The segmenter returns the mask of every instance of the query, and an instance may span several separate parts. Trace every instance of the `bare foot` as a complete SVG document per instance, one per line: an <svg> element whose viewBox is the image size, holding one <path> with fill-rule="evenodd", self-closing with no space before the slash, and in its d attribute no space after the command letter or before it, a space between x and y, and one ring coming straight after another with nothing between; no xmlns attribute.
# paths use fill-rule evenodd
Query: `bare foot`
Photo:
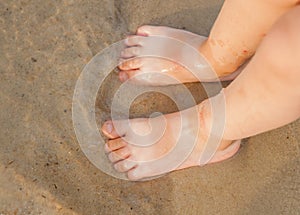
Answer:
<svg viewBox="0 0 300 215"><path fill-rule="evenodd" d="M167 173L175 170L217 162L230 158L238 151L240 145L240 141L233 142L226 140L222 140L216 144L214 152L210 155L208 160L203 163L201 157L208 155L204 155L206 148L212 146L207 143L210 132L207 119L209 118L209 114L205 114L202 107L203 103L195 107L179 112L148 119L133 119L129 121L106 121L102 127L102 132L110 139L105 145L105 149L111 162L113 163L116 170L127 174L129 180L138 180Z"/></svg>
<svg viewBox="0 0 300 215"><path fill-rule="evenodd" d="M198 51L200 47L207 38L187 31L168 27L156 26L143 26L138 29L136 35L130 36L126 39L126 49L121 53L122 62L119 66L120 71L119 75L120 81L125 81L130 78L139 84L150 85L162 85L175 84L171 82L167 84L165 80L161 80L161 76L145 75L145 79L141 74L156 72L169 75L182 83L195 82L199 82L198 78L194 76L191 72L179 64L165 59L150 57L143 57L139 58L140 51L146 46L153 46L156 44L149 44L149 41L144 41L151 36L157 36L175 39L187 44ZM221 77L221 80L232 80L240 73L241 69L238 70L227 76ZM208 67L211 71L211 67L208 62L210 60L203 56L204 62L198 62L200 66ZM211 81L216 81L216 78L207 78L206 74L203 74L202 82ZM205 70L203 73L207 73Z"/></svg>

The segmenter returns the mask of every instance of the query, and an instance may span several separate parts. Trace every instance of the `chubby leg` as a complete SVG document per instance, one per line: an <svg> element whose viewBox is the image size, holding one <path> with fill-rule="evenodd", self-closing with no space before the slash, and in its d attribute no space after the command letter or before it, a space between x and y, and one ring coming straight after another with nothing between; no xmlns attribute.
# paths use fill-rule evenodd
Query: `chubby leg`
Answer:
<svg viewBox="0 0 300 215"><path fill-rule="evenodd" d="M224 136L225 139L237 139L247 137L273 129L277 128L297 119L300 115L300 54L300 6L297 6L279 20L265 38L258 49L252 60L239 76L224 90L226 97L226 119L227 117Z"/></svg>
<svg viewBox="0 0 300 215"><path fill-rule="evenodd" d="M135 75L151 72L162 72L176 78L181 82L196 82L199 80L193 74L178 64L167 60L156 58L134 58L139 56L139 49L143 49L143 40L148 36L159 36L173 38L188 44L198 50L212 67L219 77L222 77L227 80L236 76L240 71L235 72L235 75L227 76L237 70L240 65L247 59L253 55L258 45L274 23L281 15L289 10L297 4L298 0L277 0L273 1L269 0L240 1L236 0L226 0L222 9L213 27L208 39L204 37L185 31L166 27L144 26L140 27L137 31L137 35L128 37L127 42L127 47L122 55L124 62L118 67L122 70L119 75L121 81L125 81L129 78L133 78L137 83L155 85L166 85L170 83L159 83L155 80L151 80L147 75L148 80L142 80L134 79ZM174 53L174 55L188 55L188 53ZM204 78L200 81L212 81L212 80ZM150 44L151 47L156 44Z"/></svg>
<svg viewBox="0 0 300 215"><path fill-rule="evenodd" d="M263 40L255 55L244 70L223 92L226 101L225 108L226 118L224 132L220 143L210 162L218 162L233 156L239 148L239 142L233 140L244 138L282 126L297 119L300 115L300 39L300 6L297 6L279 20L274 26L270 32ZM212 118L211 107L207 100L197 106L200 125L199 130L195 129L192 123L196 116L190 113L190 109L177 113L165 115L165 119L159 117L152 119L154 124L149 123L147 119L135 119L130 121L131 126L140 133L146 135L151 129L150 124L155 128L166 122L166 129L162 136L153 144L145 147L145 141L139 141L131 132L124 127L128 122L117 121L114 125L121 124L122 130L118 133L110 121L105 123L102 128L103 133L111 140L105 145L110 159L118 171L127 173L129 179L135 180L201 164L200 160L205 146L209 135L211 125L218 123L218 117ZM192 149L190 154L181 165L172 169L168 164L183 156L181 152L186 151L186 147ZM184 140L180 150L175 150L176 154L171 157L167 157L168 153L174 149L179 134ZM163 163L147 162L158 160L164 156L169 159ZM188 123L180 124L180 114L182 114ZM218 101L221 94L209 100ZM196 141L194 146L192 141L194 136Z"/></svg>
<svg viewBox="0 0 300 215"><path fill-rule="evenodd" d="M275 22L285 13L298 4L299 0L252 0L248 1L230 0L225 0L224 4L215 22L208 39L200 48L200 52L207 58L212 66L219 75L220 77L231 73L239 67L245 60L254 54L259 44Z"/></svg>

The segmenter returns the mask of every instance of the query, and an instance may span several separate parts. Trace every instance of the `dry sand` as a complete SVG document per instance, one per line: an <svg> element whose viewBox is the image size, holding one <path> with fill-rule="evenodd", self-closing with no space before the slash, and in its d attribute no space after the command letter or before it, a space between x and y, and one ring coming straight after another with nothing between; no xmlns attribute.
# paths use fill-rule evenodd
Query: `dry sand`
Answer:
<svg viewBox="0 0 300 215"><path fill-rule="evenodd" d="M300 128L300 120L284 127L248 139L235 157L222 163L175 172L155 180L142 183L136 183L116 179L101 172L91 164L81 151L73 130L71 112L73 91L78 77L85 64L97 53L114 42L119 40L142 24L166 25L184 29L207 36L223 1L177 0L164 1L154 0L92 0L88 1L68 0L55 1L49 0L15 1L0 1L0 87L1 103L0 122L0 214L193 214L300 214ZM160 95L146 95L137 101L132 110L132 116L140 116L156 110L167 112L177 110L172 102ZM102 95L97 104L99 110L105 112L109 106L112 93L120 84L113 73L102 87ZM198 84L187 85L196 96L203 95Z"/></svg>

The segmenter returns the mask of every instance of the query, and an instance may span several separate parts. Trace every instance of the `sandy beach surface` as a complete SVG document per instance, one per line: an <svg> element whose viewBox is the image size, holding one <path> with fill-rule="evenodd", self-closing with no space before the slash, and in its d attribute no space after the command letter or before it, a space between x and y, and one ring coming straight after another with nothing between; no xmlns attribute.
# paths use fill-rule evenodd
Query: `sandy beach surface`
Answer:
<svg viewBox="0 0 300 215"><path fill-rule="evenodd" d="M120 40L127 34L134 32L137 27L144 24L163 25L185 29L203 35L208 35L212 25L224 1L218 0L168 0L91 0L87 1L71 0L54 1L50 0L15 0L13 1L0 1L0 134L0 215L31 214L78 214L82 215L103 214L300 214L300 120L278 129L252 137L245 140L238 154L225 162L201 167L197 167L175 172L151 181L137 183L117 179L105 174L92 165L81 150L76 138L72 122L72 98L76 82L84 66L96 54L111 44ZM137 99L131 109L132 117L143 116L158 110L165 113L176 111L176 105L163 95L149 94ZM113 71L103 85L96 106L99 113L108 116L112 93L121 85ZM200 83L186 85L200 102L205 97Z"/></svg>

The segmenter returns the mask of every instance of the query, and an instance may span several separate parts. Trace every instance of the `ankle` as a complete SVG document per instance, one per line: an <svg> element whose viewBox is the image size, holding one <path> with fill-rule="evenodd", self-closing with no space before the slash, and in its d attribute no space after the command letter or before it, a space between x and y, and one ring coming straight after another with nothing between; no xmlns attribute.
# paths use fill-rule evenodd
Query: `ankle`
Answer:
<svg viewBox="0 0 300 215"><path fill-rule="evenodd" d="M219 144L217 150L223 150L232 144L234 140L225 139L223 135L225 133L221 131L223 129L221 129L217 131L213 131L212 127L216 128L215 124L213 127L213 123L223 124L224 128L223 131L225 131L225 125L226 127L225 119L223 123L218 121L219 118L224 118L215 116L213 118L212 110L211 101L207 99L200 104L199 105L199 114L201 125L201 132L204 138L204 139L208 140L208 138L212 138L217 140L215 141L219 141ZM222 95L218 95L210 99L217 100L219 100L219 98Z"/></svg>
<svg viewBox="0 0 300 215"><path fill-rule="evenodd" d="M238 69L238 67L246 61L246 59L250 57L248 52L247 54L247 52L240 54L221 42L215 42L217 41L209 38L204 42L203 42L199 49L201 53L207 60L218 76L219 77L221 77L229 75Z"/></svg>

